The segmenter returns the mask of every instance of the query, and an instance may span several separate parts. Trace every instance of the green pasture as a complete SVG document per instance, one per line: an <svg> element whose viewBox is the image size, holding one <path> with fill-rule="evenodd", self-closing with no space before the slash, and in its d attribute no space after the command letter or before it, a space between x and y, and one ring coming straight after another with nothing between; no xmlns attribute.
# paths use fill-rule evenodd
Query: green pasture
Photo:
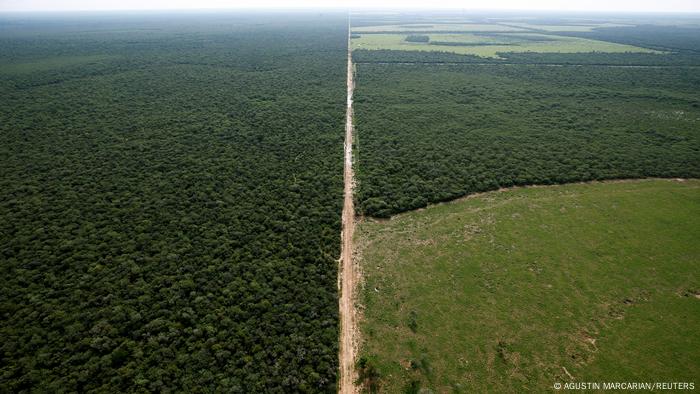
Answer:
<svg viewBox="0 0 700 394"><path fill-rule="evenodd" d="M394 393L422 388L437 392L545 392L557 382L655 381L698 381L700 367L700 259L700 180L643 180L521 188L487 193L396 216L392 220L362 222L356 235L357 254L363 275L361 293L363 377L378 384L381 392Z"/></svg>
<svg viewBox="0 0 700 394"><path fill-rule="evenodd" d="M628 24L610 23L583 23L561 24L541 24L517 22L506 22L507 25L515 28L532 29L553 32L590 32L597 28L621 27L632 26Z"/></svg>
<svg viewBox="0 0 700 394"><path fill-rule="evenodd" d="M584 53L595 52L618 53L634 52L641 53L656 53L652 50L629 45L582 38L518 32L519 33L501 33L479 34L470 33L438 34L427 33L431 42L445 42L460 43L464 45L436 45L428 43L406 42L407 34L364 34L358 33L359 37L352 39L352 49L422 51L447 52L466 55L474 55L489 58L499 58L499 53L512 52L563 53Z"/></svg>

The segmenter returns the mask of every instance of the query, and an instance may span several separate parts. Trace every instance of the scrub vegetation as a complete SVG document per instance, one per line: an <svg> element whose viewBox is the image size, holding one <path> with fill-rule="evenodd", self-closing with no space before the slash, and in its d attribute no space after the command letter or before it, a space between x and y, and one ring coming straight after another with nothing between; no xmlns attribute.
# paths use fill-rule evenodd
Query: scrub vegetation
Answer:
<svg viewBox="0 0 700 394"><path fill-rule="evenodd" d="M7 392L270 392L335 392L338 340L337 259L339 255L347 28L345 15L207 14L109 15L2 17L0 33L0 255L0 387Z"/></svg>

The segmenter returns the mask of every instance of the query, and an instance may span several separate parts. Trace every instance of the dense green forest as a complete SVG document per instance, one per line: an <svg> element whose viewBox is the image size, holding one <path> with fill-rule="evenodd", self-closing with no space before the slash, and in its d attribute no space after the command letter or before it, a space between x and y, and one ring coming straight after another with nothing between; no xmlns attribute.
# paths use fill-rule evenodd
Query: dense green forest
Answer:
<svg viewBox="0 0 700 394"><path fill-rule="evenodd" d="M516 185L561 183L602 179L652 177L700 177L700 75L694 67L627 67L579 66L547 67L539 65L358 64L356 78L355 105L358 202L362 213L382 217L471 193Z"/></svg>
<svg viewBox="0 0 700 394"><path fill-rule="evenodd" d="M0 277L0 387L7 392L214 392L333 392L336 388L338 320L336 279L342 193L342 152L345 106L346 14L176 14L168 15L145 14L62 16L5 16L0 22Z"/></svg>
<svg viewBox="0 0 700 394"><path fill-rule="evenodd" d="M644 24L635 26L615 27L598 28L590 32L562 33L560 34L620 43L625 44L641 46L662 51L689 53L700 55L700 25L683 26Z"/></svg>
<svg viewBox="0 0 700 394"><path fill-rule="evenodd" d="M526 53L508 53L498 52L502 59L498 59L444 52L411 51L389 50L367 50L362 49L353 51L353 58L356 63L423 63L436 64L447 63L510 64L550 64L555 65L648 66L687 67L700 67L700 53L682 52L674 52L666 54L632 53L539 53L532 52Z"/></svg>

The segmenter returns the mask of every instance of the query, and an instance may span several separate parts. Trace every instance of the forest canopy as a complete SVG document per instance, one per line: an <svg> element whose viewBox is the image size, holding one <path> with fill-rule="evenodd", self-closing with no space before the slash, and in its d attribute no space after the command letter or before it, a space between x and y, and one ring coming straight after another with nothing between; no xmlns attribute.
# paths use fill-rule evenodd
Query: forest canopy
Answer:
<svg viewBox="0 0 700 394"><path fill-rule="evenodd" d="M383 217L472 193L518 185L563 183L606 179L652 177L700 177L700 76L693 67L628 67L582 66L558 67L531 65L443 64L417 63L412 64L368 63L357 65L355 104L358 166L356 171L358 184L357 200L362 213L372 216Z"/></svg>
<svg viewBox="0 0 700 394"><path fill-rule="evenodd" d="M166 390L192 392L335 392L336 386L338 321L336 278L342 192L342 154L345 92L346 16L338 14L201 14L72 16L30 19L2 17L0 33L0 173L0 316L0 386L9 392L156 392Z"/></svg>

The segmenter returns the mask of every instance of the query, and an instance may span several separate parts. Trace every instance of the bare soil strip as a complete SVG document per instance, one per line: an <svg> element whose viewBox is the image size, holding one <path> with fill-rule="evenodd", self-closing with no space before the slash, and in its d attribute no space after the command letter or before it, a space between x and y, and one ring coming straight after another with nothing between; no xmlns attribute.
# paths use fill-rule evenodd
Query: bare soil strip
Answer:
<svg viewBox="0 0 700 394"><path fill-rule="evenodd" d="M350 26L348 26L347 96L347 101L344 152L344 203L342 215L342 238L340 266L340 296L339 300L340 322L340 349L339 353L340 375L339 393L346 394L356 393L354 364L355 364L356 343L355 338L356 329L355 313L353 299L356 279L356 275L352 259L353 254L352 247L354 227L354 211L353 198L354 178L352 164L353 124L352 118L353 114L352 105L354 84L350 40Z"/></svg>

